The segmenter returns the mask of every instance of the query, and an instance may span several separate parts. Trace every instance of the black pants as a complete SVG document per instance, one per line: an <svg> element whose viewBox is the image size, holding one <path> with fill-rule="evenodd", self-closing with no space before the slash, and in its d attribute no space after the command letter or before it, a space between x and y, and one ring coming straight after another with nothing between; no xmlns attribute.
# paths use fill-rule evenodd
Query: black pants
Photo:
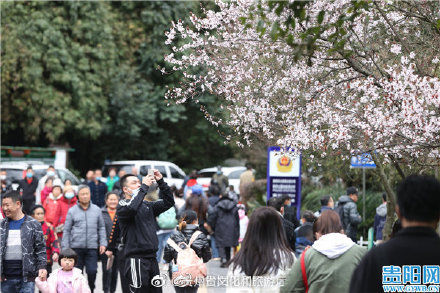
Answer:
<svg viewBox="0 0 440 293"><path fill-rule="evenodd" d="M47 275L48 277L51 272L52 274L52 267L53 263L52 262L48 262L46 266Z"/></svg>
<svg viewBox="0 0 440 293"><path fill-rule="evenodd" d="M219 256L223 259L221 260L226 259L224 260L229 261L231 258L231 247L218 247L219 251Z"/></svg>
<svg viewBox="0 0 440 293"><path fill-rule="evenodd" d="M86 267L86 271L88 280L88 282L91 292L93 292L95 287L95 283L97 271L98 255L98 250L96 249L91 249L76 248L72 249L78 254L78 261L75 267L80 269L83 270L84 266Z"/></svg>
<svg viewBox="0 0 440 293"><path fill-rule="evenodd" d="M180 287L174 286L175 290L176 293L194 293L198 291L198 286L199 288L198 284L197 286Z"/></svg>
<svg viewBox="0 0 440 293"><path fill-rule="evenodd" d="M147 292L162 292L162 287L156 287L151 284L152 279L157 276L160 277L160 272L156 257L152 257L150 258L126 258L125 263L125 277L129 280L129 284L130 292L134 293Z"/></svg>
<svg viewBox="0 0 440 293"><path fill-rule="evenodd" d="M121 285L123 293L130 293L129 284L129 280L126 278L125 273L125 256L124 258L123 250L119 250L117 253L118 255L117 260L117 264L120 275L121 283Z"/></svg>
<svg viewBox="0 0 440 293"><path fill-rule="evenodd" d="M118 255L114 253L114 258L112 267L108 270L106 269L108 260L108 258L106 254L102 254L101 257L102 264L102 268L103 276L102 274L103 289L105 293L109 292L114 293L116 290L117 281L118 273Z"/></svg>
<svg viewBox="0 0 440 293"><path fill-rule="evenodd" d="M35 198L31 198L33 199L23 199L23 211L25 214L30 215L31 208L35 205Z"/></svg>

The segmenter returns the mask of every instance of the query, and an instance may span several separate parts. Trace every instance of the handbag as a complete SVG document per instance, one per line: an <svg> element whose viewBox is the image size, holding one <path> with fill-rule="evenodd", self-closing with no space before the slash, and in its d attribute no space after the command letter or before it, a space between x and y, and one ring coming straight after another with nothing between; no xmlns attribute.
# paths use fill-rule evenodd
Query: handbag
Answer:
<svg viewBox="0 0 440 293"><path fill-rule="evenodd" d="M309 246L307 246L302 253L300 259L301 268L303 283L305 288L305 292L307 293L309 289L308 284L307 276L306 271L305 259L305 255L306 251L311 247Z"/></svg>

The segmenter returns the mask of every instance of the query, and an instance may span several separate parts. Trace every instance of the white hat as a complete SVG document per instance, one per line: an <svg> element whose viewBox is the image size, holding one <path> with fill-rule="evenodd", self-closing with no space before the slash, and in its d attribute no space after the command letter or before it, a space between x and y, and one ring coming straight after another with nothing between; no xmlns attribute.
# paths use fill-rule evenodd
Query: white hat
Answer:
<svg viewBox="0 0 440 293"><path fill-rule="evenodd" d="M62 190L64 187L64 186L62 182L59 178L57 178L53 180L53 185L52 185L53 187L58 186L60 186Z"/></svg>

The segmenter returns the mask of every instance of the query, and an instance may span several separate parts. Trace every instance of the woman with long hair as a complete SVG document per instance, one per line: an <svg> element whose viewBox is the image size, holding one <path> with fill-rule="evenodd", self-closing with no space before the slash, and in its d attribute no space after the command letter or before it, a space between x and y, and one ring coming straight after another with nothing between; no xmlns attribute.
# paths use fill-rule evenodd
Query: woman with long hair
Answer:
<svg viewBox="0 0 440 293"><path fill-rule="evenodd" d="M226 292L278 292L284 277L294 264L295 258L293 251L288 246L280 215L272 207L262 207L255 210L252 214L248 224L247 230L239 251L230 262L228 273L228 277L233 279L237 288L230 282ZM246 283L248 279L249 283Z"/></svg>
<svg viewBox="0 0 440 293"><path fill-rule="evenodd" d="M344 234L341 222L338 213L332 210L325 210L315 222L313 225L313 230L316 240L313 245L304 251L289 273L286 280L286 285L281 288L281 292L307 292L311 293L338 292L349 292L350 278L356 267L366 252L366 249L357 245L348 237Z"/></svg>
<svg viewBox="0 0 440 293"><path fill-rule="evenodd" d="M197 215L199 225L200 229L205 235L209 235L208 231L205 224L207 221L207 217L209 205L208 200L203 194L203 190L200 185L196 185L191 188L192 192L190 196L186 199L185 204L181 209L188 210L193 210Z"/></svg>

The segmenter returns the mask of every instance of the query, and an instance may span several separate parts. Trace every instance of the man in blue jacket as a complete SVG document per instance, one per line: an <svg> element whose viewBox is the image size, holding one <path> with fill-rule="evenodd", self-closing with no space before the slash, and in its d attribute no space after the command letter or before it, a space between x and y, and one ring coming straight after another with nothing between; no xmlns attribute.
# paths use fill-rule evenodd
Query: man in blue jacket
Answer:
<svg viewBox="0 0 440 293"><path fill-rule="evenodd" d="M153 175L148 175L142 179L142 186L138 177L132 174L125 175L120 179L122 191L124 192L125 198L118 203L117 214L122 236L122 242L126 259L125 266L125 275L130 282L130 288L131 292L162 292L161 288L152 285L152 280L155 276L159 277L160 273L159 267L156 258L156 253L158 249L158 239L156 233L157 228L156 217L175 205L173 195L169 187L165 182L161 173L157 170L153 170ZM145 201L144 198L147 193L149 188L156 180L160 191L159 196L159 200L152 202Z"/></svg>
<svg viewBox="0 0 440 293"><path fill-rule="evenodd" d="M108 188L106 184L107 183L102 182L102 174L101 170L97 169L96 169L92 176L92 181L89 182L88 185L90 189L91 195L91 202L101 208L105 206L105 196L107 192Z"/></svg>

